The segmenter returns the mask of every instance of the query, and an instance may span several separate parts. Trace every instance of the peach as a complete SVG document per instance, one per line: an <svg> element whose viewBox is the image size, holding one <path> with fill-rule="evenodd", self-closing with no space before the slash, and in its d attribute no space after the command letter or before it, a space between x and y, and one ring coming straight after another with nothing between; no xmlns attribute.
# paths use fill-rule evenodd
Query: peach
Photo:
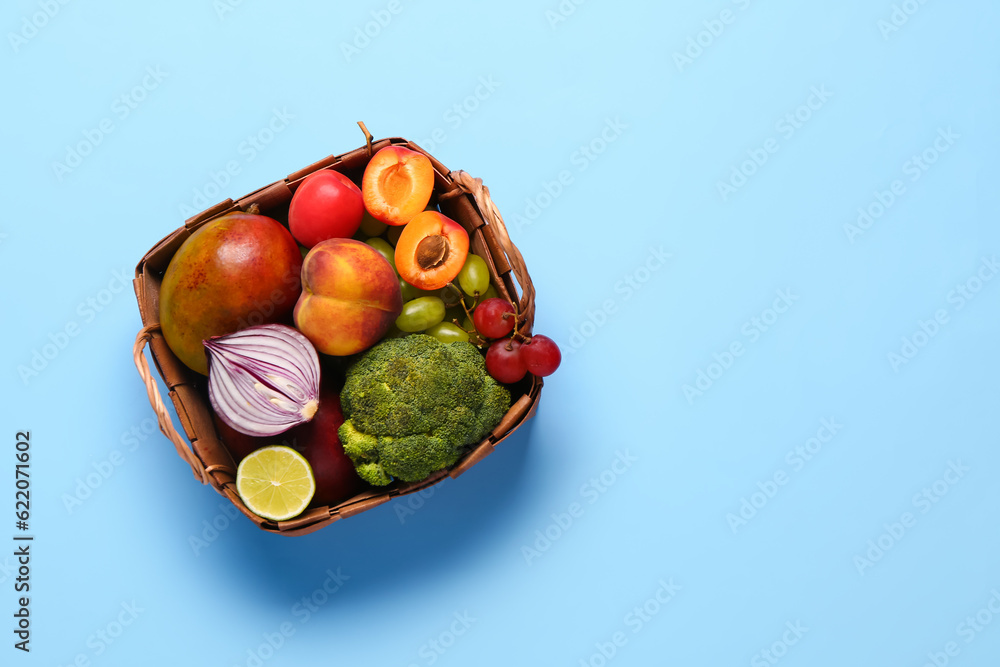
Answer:
<svg viewBox="0 0 1000 667"><path fill-rule="evenodd" d="M444 287L459 274L467 257L470 243L468 234L460 224L437 211L425 211L418 214L403 228L396 245L394 255L396 269L404 280L419 289L432 290Z"/></svg>
<svg viewBox="0 0 1000 667"><path fill-rule="evenodd" d="M374 219L395 226L405 225L415 215L426 208L430 200L434 184L434 169L429 159L424 154L399 146L386 146L378 151L370 160L365 170L362 181L362 194L365 207Z"/></svg>
<svg viewBox="0 0 1000 667"><path fill-rule="evenodd" d="M382 254L371 246L353 239L334 238L323 241L314 246L304 258L301 275L302 292L295 306L293 315L296 326L322 353L335 356L345 356L368 349L384 336L402 311L401 289L394 270Z"/></svg>

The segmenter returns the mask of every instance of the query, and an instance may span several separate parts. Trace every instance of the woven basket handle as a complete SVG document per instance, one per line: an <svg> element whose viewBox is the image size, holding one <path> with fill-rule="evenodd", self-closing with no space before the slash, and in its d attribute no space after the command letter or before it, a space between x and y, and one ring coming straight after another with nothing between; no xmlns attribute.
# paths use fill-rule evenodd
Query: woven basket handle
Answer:
<svg viewBox="0 0 1000 667"><path fill-rule="evenodd" d="M450 172L449 177L461 190L472 196L480 212L485 218L507 258L516 277L522 293L519 303L519 316L530 324L533 320L535 305L535 290L522 255L511 241L502 217L490 196L488 187L483 184L482 179L473 177L465 171L460 170Z"/></svg>
<svg viewBox="0 0 1000 667"><path fill-rule="evenodd" d="M174 445L179 456L189 464L196 478L206 485L209 481L204 466L189 447L185 438L180 435L174 427L168 411L160 396L157 384L150 370L144 354L144 349L152 337L152 332L159 329L159 325L155 324L144 327L137 336L133 350L134 362L145 385L150 403L157 417L160 430Z"/></svg>

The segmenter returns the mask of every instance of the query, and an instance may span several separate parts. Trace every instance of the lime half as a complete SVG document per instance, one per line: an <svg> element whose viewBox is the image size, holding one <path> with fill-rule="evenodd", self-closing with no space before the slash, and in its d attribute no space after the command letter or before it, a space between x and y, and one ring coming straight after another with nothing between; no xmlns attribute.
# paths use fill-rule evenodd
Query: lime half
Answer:
<svg viewBox="0 0 1000 667"><path fill-rule="evenodd" d="M295 450L286 446L268 446L255 451L242 460L237 470L236 483L237 491L247 508L259 516L276 521L288 520L301 514L312 500L316 486L312 470L307 460Z"/></svg>

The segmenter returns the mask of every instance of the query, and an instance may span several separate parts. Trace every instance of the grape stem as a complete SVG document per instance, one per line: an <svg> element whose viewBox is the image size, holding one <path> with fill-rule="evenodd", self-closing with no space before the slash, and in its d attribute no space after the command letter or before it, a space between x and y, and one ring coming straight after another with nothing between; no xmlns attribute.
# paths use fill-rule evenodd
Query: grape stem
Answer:
<svg viewBox="0 0 1000 667"><path fill-rule="evenodd" d="M451 282L449 282L445 285L455 290L459 296L459 303L462 307L470 321L472 320L472 314L470 310L466 305L464 299L465 295L458 287ZM479 293L477 290L474 296L474 300L472 308L474 309L478 303Z"/></svg>
<svg viewBox="0 0 1000 667"><path fill-rule="evenodd" d="M511 305L511 309L514 320L514 327L509 340L505 347L509 351L513 350L512 342L517 339L520 343L530 341L530 334L526 335L519 331L519 322L518 307L513 301L508 298L507 302ZM464 299L465 295L462 290L450 281L446 285L457 292L459 296L459 302L470 321L474 321L470 308L466 306ZM474 337L480 342L475 344L481 346L486 344L486 340L480 336L478 331L468 331L463 328L456 319L453 319L453 323L472 337ZM473 299L472 309L474 310L478 303L481 294L477 291L473 295ZM506 318L508 314L504 313L503 317Z"/></svg>
<svg viewBox="0 0 1000 667"><path fill-rule="evenodd" d="M486 340L480 336L478 332L474 329L470 331L463 328L457 319L453 319L453 323L459 328L467 333L470 337L470 342L480 347L486 345ZM470 321L473 321L473 316L471 310L466 306L464 293L455 285L451 282L447 282L446 286L451 288L457 292L459 296L458 303L462 305L463 310ZM474 309L478 303L480 294L477 290L473 296L473 300L472 309Z"/></svg>
<svg viewBox="0 0 1000 667"><path fill-rule="evenodd" d="M514 318L514 327L509 341L505 347L509 351L513 350L512 342L519 339L519 343L530 339L530 335L526 336L519 331L519 318L517 305L512 300L508 299L508 303L511 305Z"/></svg>
<svg viewBox="0 0 1000 667"><path fill-rule="evenodd" d="M475 329L469 330L463 328L457 318L453 318L452 323L457 327L470 336L470 342L480 348L486 345L486 340L480 336L478 332Z"/></svg>

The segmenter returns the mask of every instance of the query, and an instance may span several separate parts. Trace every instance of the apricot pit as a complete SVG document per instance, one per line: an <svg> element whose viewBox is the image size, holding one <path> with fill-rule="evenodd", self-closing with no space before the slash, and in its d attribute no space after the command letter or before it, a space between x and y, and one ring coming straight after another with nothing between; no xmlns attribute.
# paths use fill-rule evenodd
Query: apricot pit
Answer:
<svg viewBox="0 0 1000 667"><path fill-rule="evenodd" d="M424 211L419 213L403 228L395 249L395 264L400 276L411 285L424 290L440 289L456 278L464 265L469 249L469 238L465 229L455 221L436 211Z"/></svg>

